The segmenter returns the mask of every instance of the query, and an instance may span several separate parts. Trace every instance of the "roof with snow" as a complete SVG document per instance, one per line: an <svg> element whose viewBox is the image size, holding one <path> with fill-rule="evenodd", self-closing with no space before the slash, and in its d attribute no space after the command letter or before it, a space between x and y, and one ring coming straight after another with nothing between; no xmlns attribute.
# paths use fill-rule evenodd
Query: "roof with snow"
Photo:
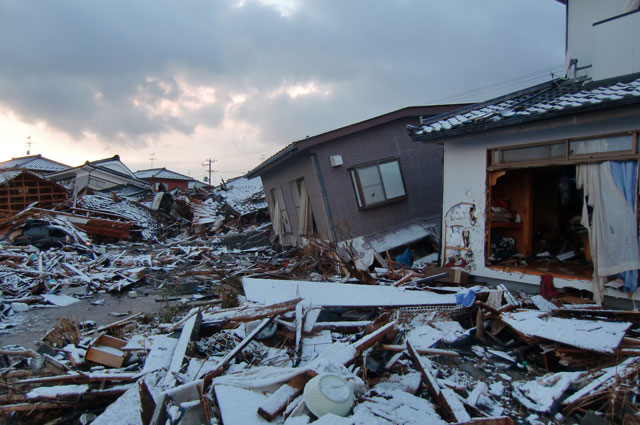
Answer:
<svg viewBox="0 0 640 425"><path fill-rule="evenodd" d="M2 185L12 180L16 177L22 173L22 170L11 170L7 171L0 171L0 185Z"/></svg>
<svg viewBox="0 0 640 425"><path fill-rule="evenodd" d="M70 168L69 166L46 158L39 154L37 155L33 155L15 158L12 158L11 160L0 163L0 169L15 168L24 168L32 171L49 172L56 172L65 170Z"/></svg>
<svg viewBox="0 0 640 425"><path fill-rule="evenodd" d="M484 102L461 108L457 110L421 120L421 125L407 127L414 141L428 141L471 132L480 131L565 115L625 105L640 102L640 74L634 74L595 82L573 79L569 80L557 79Z"/></svg>
<svg viewBox="0 0 640 425"><path fill-rule="evenodd" d="M233 210L242 215L268 208L267 207L261 179L257 177L250 179L246 177L239 177L228 181L223 185L216 188L215 191Z"/></svg>
<svg viewBox="0 0 640 425"><path fill-rule="evenodd" d="M141 187L128 184L120 185L98 191L99 193L103 193L114 194L119 198L135 199L142 198L153 193L149 187Z"/></svg>
<svg viewBox="0 0 640 425"><path fill-rule="evenodd" d="M195 179L188 176L184 175L168 170L165 168L156 168L154 169L140 170L134 173L137 178L144 179L160 179L179 180L190 181Z"/></svg>

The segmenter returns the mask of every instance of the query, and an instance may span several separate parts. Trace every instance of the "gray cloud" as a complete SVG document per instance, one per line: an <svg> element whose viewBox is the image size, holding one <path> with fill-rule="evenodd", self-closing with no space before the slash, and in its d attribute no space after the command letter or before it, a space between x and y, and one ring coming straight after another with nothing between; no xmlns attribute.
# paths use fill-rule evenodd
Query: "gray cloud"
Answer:
<svg viewBox="0 0 640 425"><path fill-rule="evenodd" d="M240 8L229 2L155 0L86 2L75 0L40 2L10 0L0 3L0 103L28 122L42 121L77 138L88 132L115 143L130 144L141 143L170 130L190 135L198 125L219 127L224 116L224 104L233 94L248 93L251 98L230 117L259 125L264 143L283 143L410 105L414 105L561 63L563 59L564 9L557 1L498 0L441 2L420 0L380 1L304 1L297 12L286 18L273 8L249 1ZM183 108L175 115L159 108L163 101L181 104L188 95L178 81L191 85L215 87L216 102L199 108ZM304 84L311 81L333 90L328 95L291 98L285 94L268 96L286 84Z"/></svg>

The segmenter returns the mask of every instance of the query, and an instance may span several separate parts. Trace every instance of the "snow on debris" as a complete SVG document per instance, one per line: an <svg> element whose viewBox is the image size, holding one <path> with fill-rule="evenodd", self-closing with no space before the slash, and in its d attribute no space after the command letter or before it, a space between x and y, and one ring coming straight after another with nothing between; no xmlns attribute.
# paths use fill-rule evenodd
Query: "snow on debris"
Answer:
<svg viewBox="0 0 640 425"><path fill-rule="evenodd" d="M354 409L354 416L360 420L352 423L373 424L397 424L416 425L429 424L434 425L447 424L436 412L432 404L427 400L399 390L388 390L380 389L379 393L373 391L378 387L374 387L371 395L366 395L363 397L365 401L357 405Z"/></svg>
<svg viewBox="0 0 640 425"><path fill-rule="evenodd" d="M143 228L142 233L143 238L148 240L153 238L158 228L158 224L149 210L144 206L129 200L123 200L115 201L112 197L101 195L86 195L81 198L81 203L85 209L107 212L121 216L132 221Z"/></svg>
<svg viewBox="0 0 640 425"><path fill-rule="evenodd" d="M220 196L233 210L242 215L246 214L267 208L261 180L259 177L249 179L245 177L241 177L227 182L224 187L220 187L216 188L216 194Z"/></svg>
<svg viewBox="0 0 640 425"><path fill-rule="evenodd" d="M250 278L243 278L243 286L247 300L265 304L271 304L282 302L301 297L313 305L322 306L401 306L424 305L455 305L455 295L449 294L439 294L426 291L412 291L390 286L384 286L349 284L326 282L292 281Z"/></svg>
<svg viewBox="0 0 640 425"><path fill-rule="evenodd" d="M573 382L580 378L585 373L581 372L557 372L559 373L548 374L540 378L530 381L517 381L513 383L513 396L524 406L529 409L539 412L550 412L554 406Z"/></svg>
<svg viewBox="0 0 640 425"><path fill-rule="evenodd" d="M32 390L27 393L27 398L31 399L40 398L54 398L63 396L67 395L82 394L89 390L89 386L85 384L80 385L69 385L47 386L43 386Z"/></svg>
<svg viewBox="0 0 640 425"><path fill-rule="evenodd" d="M613 353L620 343L625 335L626 330L631 327L631 323L623 322L611 322L576 319L569 319L554 317L546 317L544 312L531 310L512 313L506 313L502 315L502 320L508 325L519 332L529 336L535 336L561 343L593 351L604 353Z"/></svg>

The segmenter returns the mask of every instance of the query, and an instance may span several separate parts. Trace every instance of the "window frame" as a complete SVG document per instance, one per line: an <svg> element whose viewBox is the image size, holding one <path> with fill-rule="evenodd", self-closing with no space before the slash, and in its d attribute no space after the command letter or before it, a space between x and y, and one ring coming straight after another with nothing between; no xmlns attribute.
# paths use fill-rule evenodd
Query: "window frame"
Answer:
<svg viewBox="0 0 640 425"><path fill-rule="evenodd" d="M393 157L359 164L348 169L351 182L357 206L359 210L366 210L375 208L401 201L407 198L407 193L406 184L399 158ZM378 172L379 181L382 187L384 200L371 204L367 204L365 198L359 170L371 167L375 165ZM404 195L397 196L392 198L388 198L384 185L384 182L382 174L379 166L396 162Z"/></svg>
<svg viewBox="0 0 640 425"><path fill-rule="evenodd" d="M579 138L571 138L559 139L542 142L505 146L487 149L487 171L495 171L499 170L551 165L567 165L592 162L600 162L610 160L620 160L629 159L636 160L640 159L638 152L638 132L627 131L623 132L611 133L594 136ZM615 138L626 136L631 136L631 149L605 152L581 153L571 153L570 148L572 142L578 142L594 140ZM532 160L503 162L502 158L503 152L536 147L550 146L564 143L564 154L560 156ZM494 156L498 157L494 162Z"/></svg>

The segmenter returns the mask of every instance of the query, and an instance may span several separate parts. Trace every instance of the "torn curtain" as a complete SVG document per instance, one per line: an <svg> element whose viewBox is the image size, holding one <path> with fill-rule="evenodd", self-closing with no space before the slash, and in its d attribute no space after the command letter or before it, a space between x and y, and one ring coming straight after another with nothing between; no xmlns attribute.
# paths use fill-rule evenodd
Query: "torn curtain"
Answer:
<svg viewBox="0 0 640 425"><path fill-rule="evenodd" d="M279 202L277 196L274 196L274 202L272 220L272 224L274 231L278 236L281 243L282 243L282 238L284 234L284 221L281 212Z"/></svg>
<svg viewBox="0 0 640 425"><path fill-rule="evenodd" d="M589 240L594 267L593 284L594 301L601 302L604 296L603 277L640 269L640 254L635 207L635 198L637 191L637 161L625 161L623 162L607 162L592 164L581 164L577 166L576 178L577 187L584 190L584 199L581 224L589 230ZM588 207L592 208L591 214Z"/></svg>
<svg viewBox="0 0 640 425"><path fill-rule="evenodd" d="M304 236L313 234L313 222L312 211L309 198L308 189L305 180L301 180L299 184L299 200L300 204L299 215L299 235Z"/></svg>

